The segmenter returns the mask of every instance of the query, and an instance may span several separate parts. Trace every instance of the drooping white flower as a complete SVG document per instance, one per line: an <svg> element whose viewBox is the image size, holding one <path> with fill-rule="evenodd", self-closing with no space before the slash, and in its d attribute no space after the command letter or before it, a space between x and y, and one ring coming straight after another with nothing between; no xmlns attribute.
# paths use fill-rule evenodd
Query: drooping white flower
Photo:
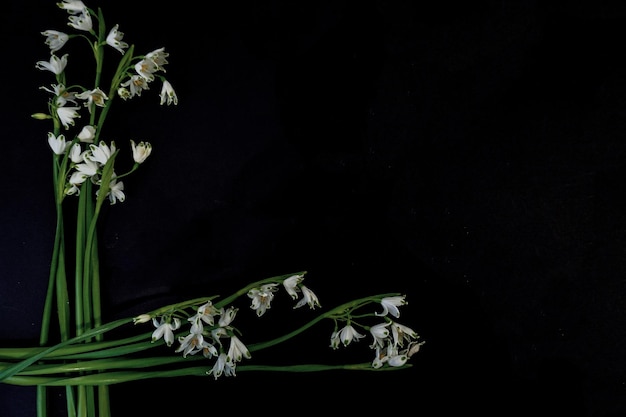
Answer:
<svg viewBox="0 0 626 417"><path fill-rule="evenodd" d="M73 14L81 13L86 7L84 3L80 0L63 0L62 3L57 3L57 6L68 11L68 13Z"/></svg>
<svg viewBox="0 0 626 417"><path fill-rule="evenodd" d="M203 346L204 339L202 333L201 327L196 327L192 326L190 333L186 336L178 338L180 345L175 352L183 352L183 358L190 354L193 355L202 350Z"/></svg>
<svg viewBox="0 0 626 417"><path fill-rule="evenodd" d="M404 341L411 342L411 340L416 339L420 336L412 329L404 325L392 321L391 325L392 335L394 343L393 342L394 346L403 346Z"/></svg>
<svg viewBox="0 0 626 417"><path fill-rule="evenodd" d="M366 336L360 333L350 324L345 325L338 333L338 337L341 342L344 346L348 346L354 339L355 342Z"/></svg>
<svg viewBox="0 0 626 417"><path fill-rule="evenodd" d="M233 335L230 339L231 339L230 345L228 353L228 357L233 361L238 362L242 360L242 357L245 357L246 359L250 359L251 355L248 349L245 345L237 336Z"/></svg>
<svg viewBox="0 0 626 417"><path fill-rule="evenodd" d="M205 339L202 343L201 349L204 357L207 358L211 358L215 356L218 356L219 354L216 347Z"/></svg>
<svg viewBox="0 0 626 417"><path fill-rule="evenodd" d="M314 307L321 307L318 299L315 293L311 291L307 286L301 285L301 289L303 297L294 307L294 309L302 306L308 304L311 310L316 308Z"/></svg>
<svg viewBox="0 0 626 417"><path fill-rule="evenodd" d="M63 55L61 58L53 54L52 54L49 61L40 61L36 62L36 68L40 70L47 70L53 72L56 76L62 73L67 65L68 59L68 54Z"/></svg>
<svg viewBox="0 0 626 417"><path fill-rule="evenodd" d="M88 177L83 173L79 171L74 171L70 177L68 181L71 185L73 187L77 187L81 185Z"/></svg>
<svg viewBox="0 0 626 417"><path fill-rule="evenodd" d="M75 119L81 117L77 110L80 110L80 107L58 107L56 111L59 118L63 126L67 129L75 124Z"/></svg>
<svg viewBox="0 0 626 417"><path fill-rule="evenodd" d="M146 54L146 59L152 60L159 70L165 72L164 65L168 63L166 58L170 55L166 51L165 53L164 48L160 48Z"/></svg>
<svg viewBox="0 0 626 417"><path fill-rule="evenodd" d="M373 326L370 328L370 332L373 337L374 341L370 347L373 348L378 346L380 347L384 346L385 341L389 337L390 333L387 327L391 324L389 322L385 322Z"/></svg>
<svg viewBox="0 0 626 417"><path fill-rule="evenodd" d="M203 322L212 326L214 325L214 317L219 314L219 310L213 305L211 301L209 301L204 304L198 307L195 317Z"/></svg>
<svg viewBox="0 0 626 417"><path fill-rule="evenodd" d="M135 162L140 164L144 162L148 157L151 153L152 147L150 143L141 141L138 145L132 140L130 140L132 150L133 158Z"/></svg>
<svg viewBox="0 0 626 417"><path fill-rule="evenodd" d="M66 106L67 102L72 102L73 104L77 104L74 93L65 89L67 88L62 84L52 84L50 89L46 87L39 87L46 91L55 95L56 99L56 105L60 107Z"/></svg>
<svg viewBox="0 0 626 417"><path fill-rule="evenodd" d="M67 143L63 134L56 136L52 132L48 132L48 143L52 150L56 155L61 155L65 153L70 143Z"/></svg>
<svg viewBox="0 0 626 417"><path fill-rule="evenodd" d="M255 310L258 317L260 317L265 313L267 309L271 308L271 303L274 297L274 292L276 292L278 284L274 283L264 285L259 288L254 288L248 291L247 296L252 299L251 304L251 309Z"/></svg>
<svg viewBox="0 0 626 417"><path fill-rule="evenodd" d="M85 100L85 105L88 109L91 114L94 105L101 107L105 107L105 103L108 98L106 94L100 88L96 88L92 90L88 90L78 94L76 94L76 98L83 100Z"/></svg>
<svg viewBox="0 0 626 417"><path fill-rule="evenodd" d="M75 166L75 169L79 172L83 174L87 177L92 177L98 173L98 167L97 163L88 159L84 159L84 162L80 163Z"/></svg>
<svg viewBox="0 0 626 417"><path fill-rule="evenodd" d="M137 73L148 81L150 82L154 80L154 74L159 68L153 60L149 59L143 59L136 63L134 67Z"/></svg>
<svg viewBox="0 0 626 417"><path fill-rule="evenodd" d="M156 328L152 334L152 342L158 341L162 336L168 347L174 343L174 331L180 328L181 322L179 318L173 318L173 321L162 316L159 322L156 318L152 318L153 324Z"/></svg>
<svg viewBox="0 0 626 417"><path fill-rule="evenodd" d="M68 25L78 30L83 31L90 32L93 28L92 19L90 13L86 7L80 11L80 14L73 15L69 17Z"/></svg>
<svg viewBox="0 0 626 417"><path fill-rule="evenodd" d="M206 373L209 375L213 375L215 379L219 378L223 374L227 376L235 376L235 362L224 353L220 353L212 369Z"/></svg>
<svg viewBox="0 0 626 417"><path fill-rule="evenodd" d="M77 136L80 142L87 143L93 143L95 136L95 132L96 130L94 126L90 125L87 125L83 127L81 131Z"/></svg>
<svg viewBox="0 0 626 417"><path fill-rule="evenodd" d="M69 155L70 159L74 164L78 164L83 162L84 160L84 152L83 152L79 143L75 143L71 146Z"/></svg>
<svg viewBox="0 0 626 417"><path fill-rule="evenodd" d="M107 162L111 155L115 153L116 149L114 142L111 142L111 146L107 145L104 141L100 141L98 145L92 144L89 145L90 152L85 157L104 166Z"/></svg>
<svg viewBox="0 0 626 417"><path fill-rule="evenodd" d="M108 195L111 205L116 204L117 201L125 202L124 185L122 181L118 181L113 177L109 185L109 191Z"/></svg>
<svg viewBox="0 0 626 417"><path fill-rule="evenodd" d="M385 297L381 300L381 304L384 310L380 313L376 313L377 316L386 316L388 313L397 318L401 315L400 314L398 307L407 304L404 294L403 296L399 296Z"/></svg>
<svg viewBox="0 0 626 417"><path fill-rule="evenodd" d="M106 39L106 43L114 48L122 54L124 54L126 49L129 45L125 42L122 41L124 33L118 30L119 26L117 23L110 31Z"/></svg>
<svg viewBox="0 0 626 417"><path fill-rule="evenodd" d="M58 31L54 30L47 30L40 33L46 37L45 44L49 47L52 53L53 53L61 49L69 39L69 35L63 32Z"/></svg>
<svg viewBox="0 0 626 417"><path fill-rule="evenodd" d="M176 105L178 104L178 98L173 88L170 83L166 80L164 80L160 94L160 104L162 105L167 102L167 105L173 104Z"/></svg>
<svg viewBox="0 0 626 417"><path fill-rule="evenodd" d="M289 277L283 280L283 285L285 289L290 296L294 300L298 298L299 284L304 280L304 276L301 274L297 274Z"/></svg>
<svg viewBox="0 0 626 417"><path fill-rule="evenodd" d="M126 87L128 90L120 92L118 88L118 95L124 99L131 98L135 96L141 96L142 90L149 90L149 85L148 81L143 77L139 75L132 75L126 82L120 83L121 87Z"/></svg>
<svg viewBox="0 0 626 417"><path fill-rule="evenodd" d="M218 325L221 329L230 325L234 319L238 311L238 308L232 307L232 306L227 309L222 308L220 311L221 316L218 322Z"/></svg>

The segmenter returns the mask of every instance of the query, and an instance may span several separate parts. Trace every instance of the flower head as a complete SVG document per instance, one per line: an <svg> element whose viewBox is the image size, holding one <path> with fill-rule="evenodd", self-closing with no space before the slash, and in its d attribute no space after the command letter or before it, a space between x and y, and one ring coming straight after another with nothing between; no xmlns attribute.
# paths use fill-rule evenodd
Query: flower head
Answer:
<svg viewBox="0 0 626 417"><path fill-rule="evenodd" d="M68 11L68 13L73 14L81 13L82 11L86 9L86 7L84 3L80 0L63 0L63 2L61 3L57 3L57 6Z"/></svg>
<svg viewBox="0 0 626 417"><path fill-rule="evenodd" d="M91 114L94 105L101 107L105 107L105 101L109 99L106 94L100 88L96 88L92 90L85 91L79 94L76 94L76 98L83 100L85 100L85 105L88 109Z"/></svg>
<svg viewBox="0 0 626 417"><path fill-rule="evenodd" d="M64 55L60 58L53 54L52 54L49 61L38 61L36 64L36 68L42 70L47 70L52 72L56 75L61 74L64 70L67 64L68 60L68 54Z"/></svg>
<svg viewBox="0 0 626 417"><path fill-rule="evenodd" d="M122 41L124 33L118 30L119 25L117 23L110 31L106 39L106 43L111 46L117 50L122 54L124 54L126 49L129 45L125 42Z"/></svg>
<svg viewBox="0 0 626 417"><path fill-rule="evenodd" d="M48 142L53 152L57 155L61 155L65 153L68 147L72 143L66 142L65 137L63 134L56 136L52 132L48 132Z"/></svg>
<svg viewBox="0 0 626 417"><path fill-rule="evenodd" d="M294 300L298 298L299 284L304 280L304 276L301 274L297 274L289 277L283 280L283 286L287 292L292 298Z"/></svg>
<svg viewBox="0 0 626 417"><path fill-rule="evenodd" d="M133 156L134 161L139 164L143 163L148 157L151 154L152 148L151 144L147 142L139 142L139 144L135 144L134 140L130 140Z"/></svg>
<svg viewBox="0 0 626 417"><path fill-rule="evenodd" d="M304 306L305 304L309 304L310 309L315 309L315 307L321 307L317 295L307 287L303 285L300 286L303 296L303 297L294 307L294 309Z"/></svg>
<svg viewBox="0 0 626 417"><path fill-rule="evenodd" d="M56 111L59 118L63 126L67 129L75 124L75 119L80 117L79 112L78 114L79 107L58 107Z"/></svg>
<svg viewBox="0 0 626 417"><path fill-rule="evenodd" d="M92 31L93 27L92 19L90 13L87 8L83 8L80 12L80 14L76 14L69 17L69 21L68 25L76 29L81 31L85 31L89 32Z"/></svg>
<svg viewBox="0 0 626 417"><path fill-rule="evenodd" d="M173 88L170 83L166 80L163 81L162 89L160 95L160 103L162 106L165 102L168 105L172 104L177 105L178 103L178 98Z"/></svg>
<svg viewBox="0 0 626 417"><path fill-rule="evenodd" d="M380 313L376 313L376 315L381 316L386 316L388 313L397 318L401 315L399 311L398 306L407 305L404 294L403 296L399 296L385 297L381 300L381 304L384 310Z"/></svg>
<svg viewBox="0 0 626 417"><path fill-rule="evenodd" d="M180 328L181 323L180 319L176 318L170 319L162 316L158 322L156 318L152 318L153 324L156 328L152 334L152 342L156 341L163 337L164 341L166 342L167 346L171 346L174 341L174 330Z"/></svg>
<svg viewBox="0 0 626 417"><path fill-rule="evenodd" d="M54 30L47 30L43 32L42 31L42 35L46 36L45 44L49 47L52 53L53 53L61 49L69 39L69 35L63 32L58 31Z"/></svg>

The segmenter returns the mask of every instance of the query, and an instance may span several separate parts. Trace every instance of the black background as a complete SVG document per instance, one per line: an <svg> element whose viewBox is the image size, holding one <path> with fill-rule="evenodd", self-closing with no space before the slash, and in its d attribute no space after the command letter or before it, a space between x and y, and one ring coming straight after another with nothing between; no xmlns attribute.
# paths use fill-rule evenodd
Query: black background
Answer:
<svg viewBox="0 0 626 417"><path fill-rule="evenodd" d="M136 101L114 104L105 135L123 148L130 139L151 141L155 151L140 170L125 180L127 200L105 210L102 221L103 302L111 319L133 315L170 300L224 292L268 276L307 270L306 282L328 308L353 296L395 291L408 294L401 318L427 341L408 370L386 374L345 373L278 375L243 373L229 380L191 379L147 381L112 386L115 415L163 415L167 406L186 413L236 410L264 412L370 412L376 408L417 415L465 413L494 416L626 416L625 258L626 96L626 6L617 1L443 1L426 3L397 1L236 2L160 5L131 1L88 1L91 9L102 5L109 26L119 22L125 40L144 53L163 46L170 54L166 74L181 100L177 107L159 106L157 85ZM2 169L0 219L0 340L7 346L37 343L54 228L47 123L30 119L31 112L44 111L47 95L38 89L52 78L33 66L49 54L40 31L50 29L66 30L66 13L50 1L4 3L1 13L3 46ZM34 389L4 385L0 387L1 417L34 416ZM281 353L287 358L331 358L326 328L319 337Z"/></svg>

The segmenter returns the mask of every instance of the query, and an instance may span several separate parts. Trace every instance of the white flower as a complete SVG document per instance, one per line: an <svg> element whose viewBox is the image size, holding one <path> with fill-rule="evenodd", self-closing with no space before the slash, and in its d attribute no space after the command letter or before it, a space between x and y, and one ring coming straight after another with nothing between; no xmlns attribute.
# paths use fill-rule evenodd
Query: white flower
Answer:
<svg viewBox="0 0 626 417"><path fill-rule="evenodd" d="M221 329L230 325L234 319L238 311L238 309L233 307L230 307L227 309L222 308L220 311L221 316L218 322L218 325Z"/></svg>
<svg viewBox="0 0 626 417"><path fill-rule="evenodd" d="M68 13L72 14L76 14L82 12L86 7L84 3L80 0L63 0L63 2L61 3L57 3L57 6L68 11Z"/></svg>
<svg viewBox="0 0 626 417"><path fill-rule="evenodd" d="M215 346L205 340L202 343L201 349L205 358L210 358L216 356L219 354Z"/></svg>
<svg viewBox="0 0 626 417"><path fill-rule="evenodd" d="M104 166L107 162L111 155L115 153L116 149L114 142L111 142L110 148L105 142L101 141L98 145L92 144L89 145L90 152L85 157Z"/></svg>
<svg viewBox="0 0 626 417"><path fill-rule="evenodd" d="M72 188L76 187L82 184L87 178L87 176L83 173L79 171L74 171L70 177L68 181L72 186ZM65 192L68 193L68 191Z"/></svg>
<svg viewBox="0 0 626 417"><path fill-rule="evenodd" d="M57 114L59 119L65 128L67 129L75 124L75 119L80 117L78 110L80 110L80 107L57 107Z"/></svg>
<svg viewBox="0 0 626 417"><path fill-rule="evenodd" d="M60 58L53 54L52 54L49 61L38 61L36 64L36 68L40 70L47 70L53 72L56 76L62 73L67 65L68 59L68 54L64 55Z"/></svg>
<svg viewBox="0 0 626 417"><path fill-rule="evenodd" d="M160 104L162 105L167 102L167 105L173 104L176 105L178 104L178 98L173 88L170 83L166 80L164 80L163 83L160 95Z"/></svg>
<svg viewBox="0 0 626 417"><path fill-rule="evenodd" d="M394 346L403 346L404 342L405 341L409 342L413 339L418 339L418 334L414 330L408 327L398 323L392 322L391 326L392 334L394 342Z"/></svg>
<svg viewBox="0 0 626 417"><path fill-rule="evenodd" d="M40 88L46 91L55 95L56 97L56 102L57 106L61 107L65 106L68 102L72 102L73 104L77 104L74 93L67 90L63 84L52 84L52 89L47 88L42 86Z"/></svg>
<svg viewBox="0 0 626 417"><path fill-rule="evenodd" d="M388 313L397 318L401 315L399 311L398 306L406 305L407 303L404 296L393 296L391 297L385 297L381 300L381 304L384 310L380 313L376 313L377 316L386 316Z"/></svg>
<svg viewBox="0 0 626 417"><path fill-rule="evenodd" d="M133 323L135 324L139 324L148 322L152 320L152 317L148 314L142 314L138 316L133 318Z"/></svg>
<svg viewBox="0 0 626 417"><path fill-rule="evenodd" d="M246 359L250 359L251 355L248 349L245 345L238 337L233 335L231 337L230 348L229 346L228 356L232 361L238 362L242 360L242 357L245 357Z"/></svg>
<svg viewBox="0 0 626 417"><path fill-rule="evenodd" d="M105 102L108 98L106 94L99 88L96 88L90 91L85 91L79 94L76 94L76 98L83 100L86 100L85 105L88 109L91 114L93 106L94 105L101 107L105 107Z"/></svg>
<svg viewBox="0 0 626 417"><path fill-rule="evenodd" d="M302 274L297 274L289 277L283 280L283 286L287 292L292 298L294 300L298 298L297 292L300 290L298 286L303 280L304 278Z"/></svg>
<svg viewBox="0 0 626 417"><path fill-rule="evenodd" d="M143 77L139 75L132 75L125 83L121 83L121 87L127 87L127 89L120 89L123 91L118 90L118 95L124 99L131 98L135 96L141 96L141 92L144 90L149 90L149 85L148 81Z"/></svg>
<svg viewBox="0 0 626 417"><path fill-rule="evenodd" d="M80 163L75 166L75 169L87 177L92 177L97 174L98 170L98 166L97 163L88 159L85 159L83 163Z"/></svg>
<svg viewBox="0 0 626 417"><path fill-rule="evenodd" d="M174 335L173 331L178 329L180 327L181 323L180 319L174 318L172 322L164 317L161 317L159 322L156 318L152 318L153 324L157 329L152 333L152 342L154 342L162 337L163 337L168 347L174 343Z"/></svg>
<svg viewBox="0 0 626 417"><path fill-rule="evenodd" d="M125 42L122 41L124 33L118 30L119 25L117 23L110 31L106 39L106 43L111 46L117 50L122 54L125 53L124 49L128 48L129 45Z"/></svg>
<svg viewBox="0 0 626 417"><path fill-rule="evenodd" d="M134 161L139 164L144 162L148 157L151 153L152 149L151 143L141 141L137 146L133 140L130 140L133 156Z"/></svg>
<svg viewBox="0 0 626 417"><path fill-rule="evenodd" d="M78 30L84 31L91 32L93 27L92 23L92 19L90 14L86 7L80 11L80 14L74 15L69 17L69 21L68 25Z"/></svg>
<svg viewBox="0 0 626 417"><path fill-rule="evenodd" d="M356 341L366 336L360 333L350 324L348 324L339 331L337 336L341 342L344 346L348 346L353 340Z"/></svg>
<svg viewBox="0 0 626 417"><path fill-rule="evenodd" d="M125 201L124 186L123 182L117 182L117 180L113 178L109 185L109 191L108 196L111 204L116 204L117 201L123 202Z"/></svg>
<svg viewBox="0 0 626 417"><path fill-rule="evenodd" d="M209 325L212 326L214 325L214 317L220 313L210 300L208 302L198 307L196 315L194 317L198 320L200 320Z"/></svg>
<svg viewBox="0 0 626 417"><path fill-rule="evenodd" d="M183 337L179 337L179 341L180 345L175 352L183 352L183 358L190 354L194 355L196 353L203 349L203 345L204 339L202 333L202 327L196 327L192 326L191 331L187 336Z"/></svg>
<svg viewBox="0 0 626 417"><path fill-rule="evenodd" d="M150 59L143 59L137 63L134 67L137 73L141 76L145 78L149 82L154 80L154 72L158 71L158 67L154 61Z"/></svg>
<svg viewBox="0 0 626 417"><path fill-rule="evenodd" d="M301 289L303 296L303 298L298 302L294 308L298 308L308 303L310 309L315 309L316 306L321 308L321 306L317 297L310 289L303 285L302 284Z"/></svg>
<svg viewBox="0 0 626 417"><path fill-rule="evenodd" d="M164 48L160 48L146 54L146 59L152 60L159 70L165 72L164 65L168 63L166 59L169 55L169 53L164 52Z"/></svg>
<svg viewBox="0 0 626 417"><path fill-rule="evenodd" d="M235 376L235 364L225 353L221 353L218 357L214 366L211 370L206 373L209 375L213 375L215 379L219 378L223 373L227 376Z"/></svg>
<svg viewBox="0 0 626 417"><path fill-rule="evenodd" d="M74 164L78 164L84 161L84 154L79 143L74 143L71 147L70 151L69 156L71 160Z"/></svg>
<svg viewBox="0 0 626 417"><path fill-rule="evenodd" d="M71 143L66 143L65 137L62 133L57 137L52 132L48 132L48 143L52 150L56 155L60 155L64 154L70 144Z"/></svg>
<svg viewBox="0 0 626 417"><path fill-rule="evenodd" d="M373 343L369 346L373 348L378 346L383 347L385 341L389 336L389 329L386 327L390 325L389 321L375 325L370 328L370 332L374 339Z"/></svg>
<svg viewBox="0 0 626 417"><path fill-rule="evenodd" d="M278 284L274 283L264 285L260 288L255 288L248 291L247 296L252 299L251 304L251 309L255 310L258 317L260 317L265 313L267 309L271 308L271 302L274 297L274 292L277 291Z"/></svg>
<svg viewBox="0 0 626 417"><path fill-rule="evenodd" d="M93 143L95 136L95 127L90 125L87 125L83 127L81 131L77 136L80 141L80 142L87 143Z"/></svg>
<svg viewBox="0 0 626 417"><path fill-rule="evenodd" d="M69 37L66 33L54 30L47 30L41 33L41 34L47 37L44 44L48 45L52 53L53 53L61 49L65 44L68 41Z"/></svg>

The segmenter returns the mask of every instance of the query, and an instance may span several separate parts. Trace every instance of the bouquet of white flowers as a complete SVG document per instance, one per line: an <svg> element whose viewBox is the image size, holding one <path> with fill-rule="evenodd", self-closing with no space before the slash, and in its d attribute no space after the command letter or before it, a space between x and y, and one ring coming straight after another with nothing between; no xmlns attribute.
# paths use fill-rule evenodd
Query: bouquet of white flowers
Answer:
<svg viewBox="0 0 626 417"><path fill-rule="evenodd" d="M128 139L131 169L118 173L116 162L125 153L103 129L113 102L137 99L149 94L154 82L160 82L160 105L178 105L178 95L164 75L169 56L163 47L140 55L125 39L117 24L107 29L102 9L92 10L79 0L64 0L57 5L68 14L73 34L57 30L45 30L42 34L50 50L50 58L36 62L37 69L54 74L54 81L41 87L49 96L47 111L33 114L34 119L53 122L47 134L47 143L52 155L53 193L56 211L56 227L47 294L43 308L39 346L0 349L0 381L7 384L36 386L39 417L47 415L47 394L51 387L64 387L68 416L103 417L111 415L108 386L115 384L150 378L163 378L194 375L214 379L234 376L241 371L315 372L329 370L397 370L409 367L408 361L424 343L413 329L398 322L401 307L407 304L405 295L397 293L378 294L354 299L324 311L317 294L304 284L306 270L254 281L228 296L208 295L167 305L137 316L104 323L100 295L100 272L98 250L98 219L104 204L114 205L125 201L124 178L141 167L153 150L152 143ZM372 360L364 363L320 364L316 363L254 364L254 353L271 348L295 337L323 320L332 322L328 344L331 349L340 349L367 337ZM242 298L260 321L271 306L274 299L281 292L294 301L293 309L306 308L321 311L314 318L269 340L252 341L236 323ZM94 58L95 75L92 86L77 85L66 78L66 68L74 64L70 56L62 52L67 42L85 41ZM119 57L110 80L104 81L105 62L112 57ZM75 229L75 241L67 245L69 223Z"/></svg>

